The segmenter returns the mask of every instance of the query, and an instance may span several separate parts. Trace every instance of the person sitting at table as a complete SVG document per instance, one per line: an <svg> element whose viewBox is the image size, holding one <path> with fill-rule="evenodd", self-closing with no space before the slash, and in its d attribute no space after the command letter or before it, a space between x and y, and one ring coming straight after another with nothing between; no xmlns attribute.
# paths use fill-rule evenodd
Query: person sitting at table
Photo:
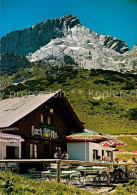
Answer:
<svg viewBox="0 0 137 195"><path fill-rule="evenodd" d="M127 163L127 159L125 158L120 162L123 163Z"/></svg>
<svg viewBox="0 0 137 195"><path fill-rule="evenodd" d="M94 161L94 162L98 163L96 162L101 162L101 157L99 156L98 155Z"/></svg>
<svg viewBox="0 0 137 195"><path fill-rule="evenodd" d="M132 158L133 162L133 163L137 163L137 161L135 157Z"/></svg>
<svg viewBox="0 0 137 195"><path fill-rule="evenodd" d="M59 151L57 149L56 152L54 154L54 158L57 159L59 158Z"/></svg>
<svg viewBox="0 0 137 195"><path fill-rule="evenodd" d="M58 154L59 160L61 157L61 152L62 151L58 150Z"/></svg>
<svg viewBox="0 0 137 195"><path fill-rule="evenodd" d="M106 162L107 161L107 157L106 156L102 156L102 162Z"/></svg>
<svg viewBox="0 0 137 195"><path fill-rule="evenodd" d="M63 154L61 155L61 159L68 160L69 158L69 157L66 151L64 150Z"/></svg>
<svg viewBox="0 0 137 195"><path fill-rule="evenodd" d="M123 176L123 172L122 168L121 168L117 165L112 166L114 167L113 173L114 175L114 181L117 181L115 180L120 179L122 181ZM118 158L115 158L113 163L118 164L119 162Z"/></svg>
<svg viewBox="0 0 137 195"><path fill-rule="evenodd" d="M114 163L116 164L120 162L119 161L118 158L115 158L113 162ZM116 165L113 167L118 168L118 166Z"/></svg>

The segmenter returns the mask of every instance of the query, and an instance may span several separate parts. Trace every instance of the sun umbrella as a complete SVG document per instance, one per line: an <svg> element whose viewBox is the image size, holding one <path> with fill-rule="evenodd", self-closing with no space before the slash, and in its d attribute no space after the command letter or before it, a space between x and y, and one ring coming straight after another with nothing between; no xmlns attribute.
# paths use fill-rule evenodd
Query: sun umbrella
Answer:
<svg viewBox="0 0 137 195"><path fill-rule="evenodd" d="M105 141L99 143L99 144L104 147L117 146L122 146L127 144L123 142L118 140L107 140Z"/></svg>
<svg viewBox="0 0 137 195"><path fill-rule="evenodd" d="M76 134L70 135L66 137L67 140L74 141L86 141L84 140L89 141L101 141L106 140L106 137L98 134L92 133L78 133Z"/></svg>

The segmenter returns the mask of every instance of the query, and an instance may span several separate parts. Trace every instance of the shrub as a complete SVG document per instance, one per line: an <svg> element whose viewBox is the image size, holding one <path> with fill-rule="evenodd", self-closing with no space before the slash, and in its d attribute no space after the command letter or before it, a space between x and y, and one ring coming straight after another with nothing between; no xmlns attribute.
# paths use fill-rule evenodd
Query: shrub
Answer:
<svg viewBox="0 0 137 195"><path fill-rule="evenodd" d="M89 74L89 76L98 76L99 75L97 70L93 69L92 69Z"/></svg>
<svg viewBox="0 0 137 195"><path fill-rule="evenodd" d="M129 82L126 82L124 86L121 88L125 90L135 89L135 87L134 83L127 81Z"/></svg>
<svg viewBox="0 0 137 195"><path fill-rule="evenodd" d="M77 75L78 74L78 70L72 70L72 71L69 77L70 79L74 79Z"/></svg>
<svg viewBox="0 0 137 195"><path fill-rule="evenodd" d="M63 184L59 184L54 182L47 182L29 179L25 177L20 176L16 174L1 172L0 170L0 194L7 195L14 195L18 194L23 195L23 194L30 195L34 194L41 195L39 194L59 195L77 195L75 194L84 195L89 195L93 193L84 190L76 189L78 188L73 188Z"/></svg>
<svg viewBox="0 0 137 195"><path fill-rule="evenodd" d="M14 91L16 92L25 90L27 88L21 83L20 83L16 85Z"/></svg>
<svg viewBox="0 0 137 195"><path fill-rule="evenodd" d="M125 79L116 75L106 75L108 76L104 76L105 80L108 80L112 82L118 82L122 83L125 82Z"/></svg>
<svg viewBox="0 0 137 195"><path fill-rule="evenodd" d="M132 120L137 120L137 108L132 108L134 109L129 109L128 114L129 119Z"/></svg>
<svg viewBox="0 0 137 195"><path fill-rule="evenodd" d="M59 84L67 82L66 81L66 76L65 76L61 74L57 76L56 79L56 80Z"/></svg>
<svg viewBox="0 0 137 195"><path fill-rule="evenodd" d="M89 101L93 106L97 106L100 105L100 102L99 102L95 100L90 101L92 100L89 100Z"/></svg>
<svg viewBox="0 0 137 195"><path fill-rule="evenodd" d="M109 81L101 80L94 80L94 84L103 84L110 85L110 82Z"/></svg>

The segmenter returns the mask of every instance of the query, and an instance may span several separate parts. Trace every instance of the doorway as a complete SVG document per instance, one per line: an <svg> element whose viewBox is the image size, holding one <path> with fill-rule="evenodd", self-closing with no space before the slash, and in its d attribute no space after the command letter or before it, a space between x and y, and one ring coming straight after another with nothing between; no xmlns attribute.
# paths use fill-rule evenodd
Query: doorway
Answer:
<svg viewBox="0 0 137 195"><path fill-rule="evenodd" d="M98 150L93 150L93 161L97 159L98 154Z"/></svg>
<svg viewBox="0 0 137 195"><path fill-rule="evenodd" d="M45 144L44 145L44 158L49 159L51 158L51 148L49 143Z"/></svg>
<svg viewBox="0 0 137 195"><path fill-rule="evenodd" d="M19 158L19 147L10 146L6 146L6 159L15 159Z"/></svg>

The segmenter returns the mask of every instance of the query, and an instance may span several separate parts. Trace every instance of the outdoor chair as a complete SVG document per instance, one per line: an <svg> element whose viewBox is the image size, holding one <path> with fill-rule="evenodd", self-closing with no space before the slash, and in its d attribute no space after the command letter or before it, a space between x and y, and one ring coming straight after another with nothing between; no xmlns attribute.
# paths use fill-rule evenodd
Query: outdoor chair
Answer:
<svg viewBox="0 0 137 195"><path fill-rule="evenodd" d="M135 178L137 178L137 165L135 168Z"/></svg>
<svg viewBox="0 0 137 195"><path fill-rule="evenodd" d="M83 177L81 177L81 173L80 172L75 170L74 172L72 171L73 172L69 174L70 182L72 185L81 185L84 183L82 181Z"/></svg>
<svg viewBox="0 0 137 195"><path fill-rule="evenodd" d="M68 185L73 183L72 182L72 181L69 173L61 173L61 182Z"/></svg>
<svg viewBox="0 0 137 195"><path fill-rule="evenodd" d="M69 170L70 169L69 165L64 164L62 165L61 166L61 170Z"/></svg>
<svg viewBox="0 0 137 195"><path fill-rule="evenodd" d="M76 168L77 169L75 170L80 172L83 177L86 169L86 167L80 166L79 166Z"/></svg>
<svg viewBox="0 0 137 195"><path fill-rule="evenodd" d="M107 181L107 177L106 168L102 167L101 168L99 167L93 167L90 169L85 170L85 182L88 183L94 182L95 183L103 183Z"/></svg>
<svg viewBox="0 0 137 195"><path fill-rule="evenodd" d="M51 182L51 180L52 182L54 178L55 180L57 176L57 172L55 171L50 171L52 170L48 171L41 172L42 178L45 182L47 180Z"/></svg>
<svg viewBox="0 0 137 195"><path fill-rule="evenodd" d="M134 177L133 168L132 166L130 170L129 168L126 172L127 173L127 177L130 179L133 179ZM137 178L137 166L135 166L135 178Z"/></svg>
<svg viewBox="0 0 137 195"><path fill-rule="evenodd" d="M19 166L17 165L12 165L11 164L10 169L13 173L19 173Z"/></svg>
<svg viewBox="0 0 137 195"><path fill-rule="evenodd" d="M45 175L47 176L43 175L41 171L35 171L37 170L33 171L35 170L30 170L29 173L29 177L34 180L38 180L43 181L49 180L50 182L49 176L47 175Z"/></svg>
<svg viewBox="0 0 137 195"><path fill-rule="evenodd" d="M31 178L37 180L41 180L42 178L41 171L32 171L31 174Z"/></svg>
<svg viewBox="0 0 137 195"><path fill-rule="evenodd" d="M52 170L45 172L42 174L42 178L46 180L47 179L51 182L56 181L57 177L57 172L55 171L50 171ZM62 173L61 171L60 175L61 173L61 180L65 183L69 183L70 181L70 174L66 173Z"/></svg>
<svg viewBox="0 0 137 195"><path fill-rule="evenodd" d="M39 179L37 180L41 179L41 172L40 171L36 171L36 169L34 168L30 169L28 169L29 174L28 178L29 177L33 179Z"/></svg>
<svg viewBox="0 0 137 195"><path fill-rule="evenodd" d="M116 183L123 182L127 181L129 177L129 175L130 173L131 175L130 170L125 171L124 169L117 167L119 168L115 168L113 171L113 172L110 173L110 177L111 181L112 182Z"/></svg>
<svg viewBox="0 0 137 195"><path fill-rule="evenodd" d="M126 170L125 174L128 180L129 179L133 179L133 170Z"/></svg>
<svg viewBox="0 0 137 195"><path fill-rule="evenodd" d="M94 169L90 170L85 170L85 174L84 172L85 178L85 182L88 183L92 182L96 182L96 180L99 180L97 176L98 176L99 172L99 170L95 170Z"/></svg>

